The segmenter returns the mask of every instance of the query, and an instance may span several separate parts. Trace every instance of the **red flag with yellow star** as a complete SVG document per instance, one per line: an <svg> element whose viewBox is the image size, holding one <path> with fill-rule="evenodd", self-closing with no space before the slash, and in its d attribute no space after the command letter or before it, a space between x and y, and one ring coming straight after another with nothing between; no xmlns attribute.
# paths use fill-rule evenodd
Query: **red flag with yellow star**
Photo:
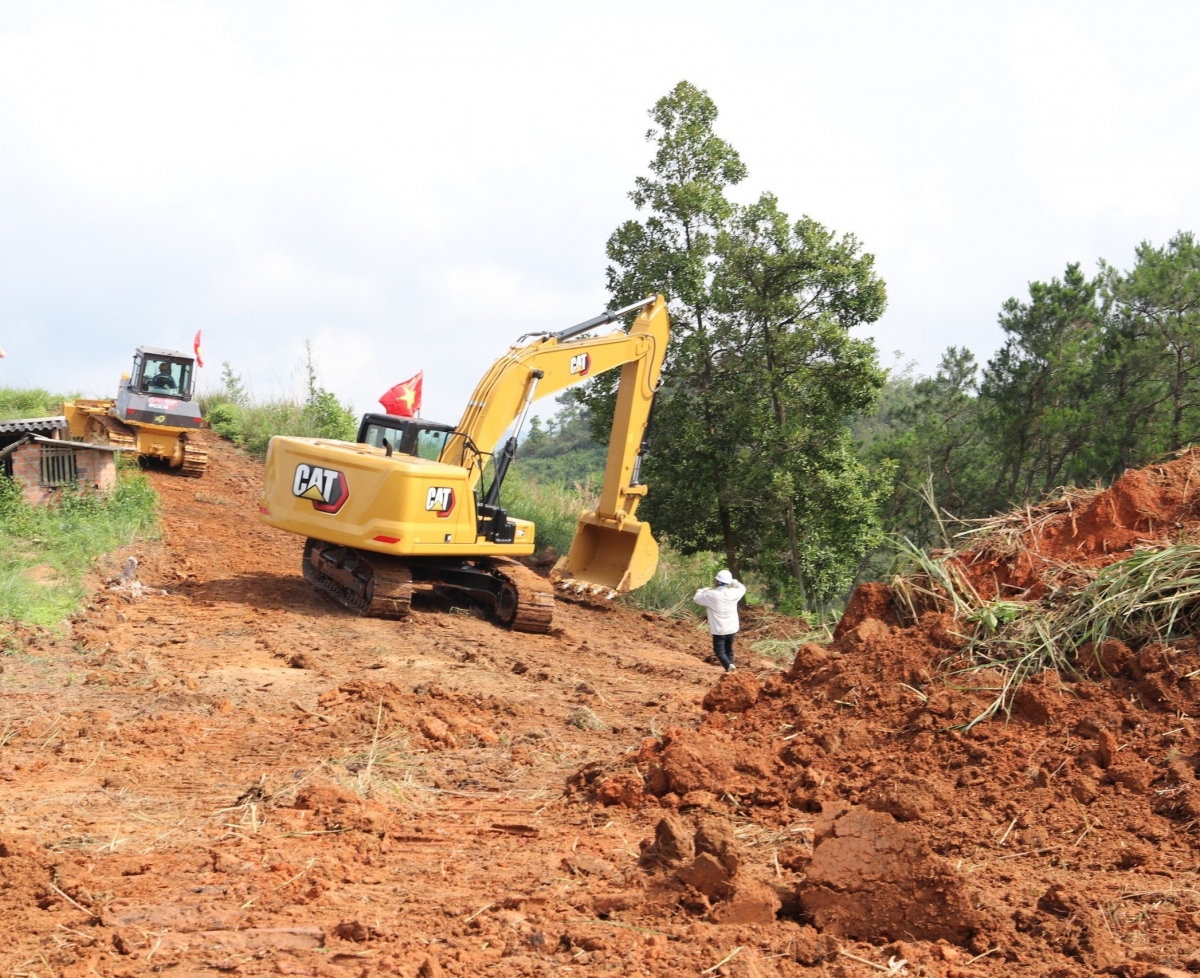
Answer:
<svg viewBox="0 0 1200 978"><path fill-rule="evenodd" d="M388 414L403 417L414 417L419 413L421 402L423 379L423 371L419 371L416 375L392 387L379 398L379 402L383 405Z"/></svg>

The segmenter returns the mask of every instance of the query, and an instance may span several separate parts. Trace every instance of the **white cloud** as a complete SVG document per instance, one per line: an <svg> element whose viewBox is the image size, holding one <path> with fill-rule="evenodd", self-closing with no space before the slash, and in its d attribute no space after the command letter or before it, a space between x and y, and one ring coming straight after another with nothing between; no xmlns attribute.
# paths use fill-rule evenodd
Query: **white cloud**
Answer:
<svg viewBox="0 0 1200 978"><path fill-rule="evenodd" d="M362 410L395 381L425 368L427 414L454 421L480 373L519 333L569 324L595 314L604 303L604 240L632 210L625 194L649 157L645 110L683 76L708 89L722 110L719 129L740 149L752 172L740 196L774 190L787 210L857 234L889 283L890 309L870 330L885 355L898 348L930 368L947 343L966 343L985 359L1000 339L994 320L1001 301L1074 260L1127 262L1135 242L1198 224L1196 96L1200 78L1190 49L1200 16L1188 3L1159 4L1133 18L1117 4L909 5L745 5L617 2L590 9L553 4L229 3L113 1L0 8L0 319L0 383L107 390L139 342L184 346L201 326L211 362L229 361L261 391L292 386L305 336L313 338L326 382Z"/></svg>

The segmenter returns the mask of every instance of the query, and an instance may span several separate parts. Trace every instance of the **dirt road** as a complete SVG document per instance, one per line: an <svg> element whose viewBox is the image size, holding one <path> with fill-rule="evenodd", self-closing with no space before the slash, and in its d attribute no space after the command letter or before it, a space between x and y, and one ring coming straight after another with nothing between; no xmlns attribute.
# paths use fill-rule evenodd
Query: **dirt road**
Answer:
<svg viewBox="0 0 1200 978"><path fill-rule="evenodd" d="M134 603L101 588L67 640L38 639L3 661L4 722L0 758L0 960L6 973L68 975L210 970L335 975L372 973L531 974L583 967L623 974L666 973L668 963L709 967L747 938L731 930L681 942L667 919L658 928L623 925L615 908L643 902L631 891L641 840L652 833L656 814L564 800L565 779L585 761L609 761L671 724L693 725L717 671L701 659L706 638L692 626L631 612L560 604L551 636L518 635L498 629L465 609L419 607L404 623L359 619L317 595L298 575L302 540L256 522L260 467L214 438L210 469L201 481L152 472L163 506L161 545L135 546L140 581L155 593ZM115 574L126 554L121 552L102 569Z"/></svg>

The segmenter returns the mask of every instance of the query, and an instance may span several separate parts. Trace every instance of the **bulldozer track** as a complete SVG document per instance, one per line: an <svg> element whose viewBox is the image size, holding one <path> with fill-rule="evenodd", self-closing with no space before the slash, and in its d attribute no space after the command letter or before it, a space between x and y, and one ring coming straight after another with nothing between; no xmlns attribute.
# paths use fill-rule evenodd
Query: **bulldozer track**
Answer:
<svg viewBox="0 0 1200 978"><path fill-rule="evenodd" d="M363 616L397 620L408 616L412 592L412 577L410 569L402 561L378 555L369 555L351 548L322 543L310 538L306 543L302 566L304 577L337 602Z"/></svg>
<svg viewBox="0 0 1200 978"><path fill-rule="evenodd" d="M201 477L206 469L208 458L208 452L185 445L183 461L181 467L182 475L193 477Z"/></svg>
<svg viewBox="0 0 1200 978"><path fill-rule="evenodd" d="M549 632L553 624L555 597L553 590L549 583L523 564L509 558L492 558L490 562L494 574L508 582L516 589L516 610L510 626L515 631L540 634Z"/></svg>
<svg viewBox="0 0 1200 978"><path fill-rule="evenodd" d="M109 416L101 415L93 415L91 419L97 427L95 437L99 438L116 447L135 448L135 432L122 422Z"/></svg>

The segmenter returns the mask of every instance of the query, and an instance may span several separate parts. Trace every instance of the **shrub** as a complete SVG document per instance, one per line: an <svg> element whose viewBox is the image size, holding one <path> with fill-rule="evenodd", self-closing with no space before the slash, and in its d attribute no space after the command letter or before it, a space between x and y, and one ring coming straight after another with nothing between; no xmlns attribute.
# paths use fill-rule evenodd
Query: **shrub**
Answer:
<svg viewBox="0 0 1200 978"><path fill-rule="evenodd" d="M240 409L234 403L219 403L208 412L207 419L212 429L221 436L241 446L244 442L244 433Z"/></svg>
<svg viewBox="0 0 1200 978"><path fill-rule="evenodd" d="M341 403L333 393L320 386L310 348L305 364L306 378L306 395L303 402L292 396L266 401L255 401L246 390L240 376L234 374L229 363L223 364L220 388L200 394L199 402L212 429L258 458L264 458L271 438L276 435L321 438L351 441L356 437L358 421L351 407Z"/></svg>

